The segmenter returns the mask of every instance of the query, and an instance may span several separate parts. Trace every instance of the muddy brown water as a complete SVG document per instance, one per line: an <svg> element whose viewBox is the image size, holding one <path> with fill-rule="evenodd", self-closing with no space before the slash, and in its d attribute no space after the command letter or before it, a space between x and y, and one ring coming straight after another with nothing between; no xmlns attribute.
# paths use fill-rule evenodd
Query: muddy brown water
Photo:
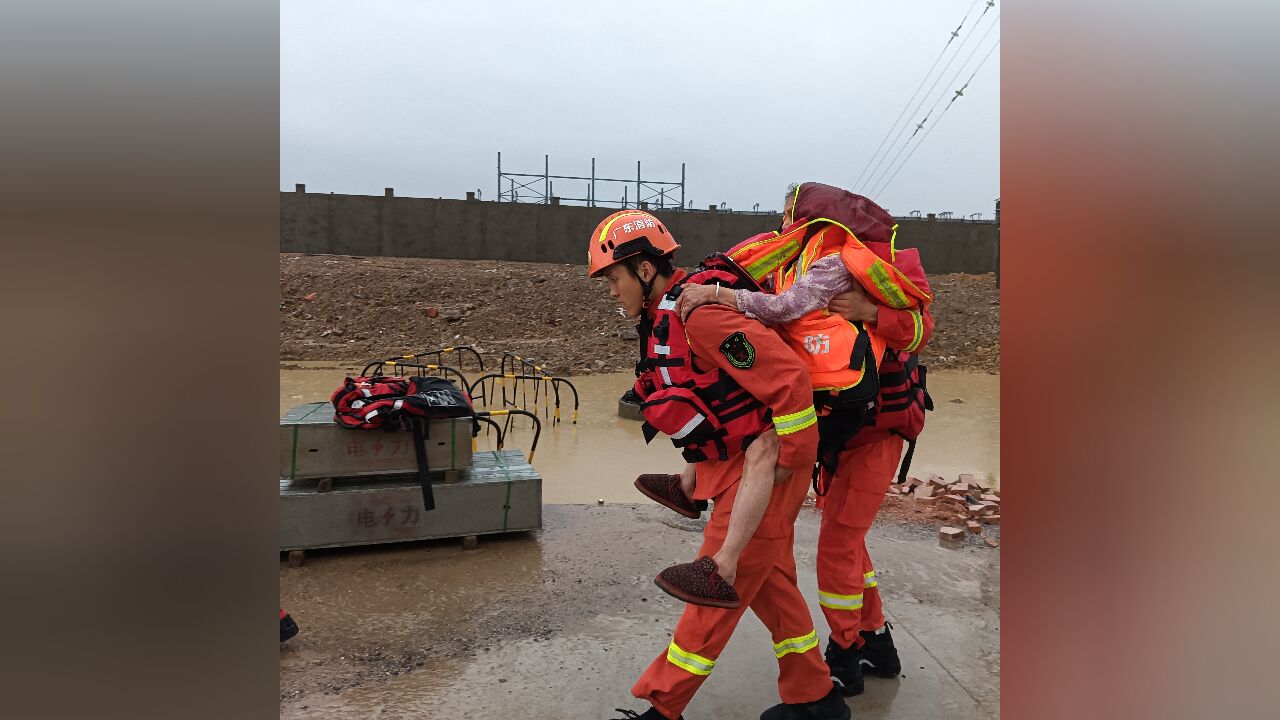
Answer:
<svg viewBox="0 0 1280 720"><path fill-rule="evenodd" d="M641 497L631 484L638 473L678 471L684 463L675 448L660 438L646 446L638 422L618 417L618 398L635 380L626 372L569 378L578 391L580 405L577 424L571 422L572 406L571 395L562 389L561 423L545 418L533 462L543 479L544 503L640 502ZM929 372L928 382L936 410L928 415L926 429L919 439L910 474L921 477L934 472L951 479L962 473L988 474L999 483L999 375L952 371ZM303 402L327 401L344 377L360 371L360 364L326 361L296 361L281 365L280 414ZM533 437L530 420L515 418L505 446L529 451ZM493 434L482 434L477 441L479 449L492 449L496 444ZM532 407L533 393L531 388L522 392ZM539 401L539 416L548 412L544 399Z"/></svg>
<svg viewBox="0 0 1280 720"><path fill-rule="evenodd" d="M298 621L303 631L281 648L281 718L302 719L477 717L610 717L613 706L637 707L627 693L637 674L665 644L681 605L653 587L653 574L669 563L694 559L701 534L676 530L670 513L641 497L631 482L641 472L676 470L683 464L676 450L661 438L646 447L637 422L617 417L618 397L634 380L628 373L572 377L581 401L578 424L571 423L571 401L564 395L560 425L546 419L533 463L543 477L544 526L541 531L483 538L477 551L462 552L456 540L312 551L303 567L291 568L281 557L281 603ZM891 523L877 527L873 548L896 592L893 620L904 628L898 645L912 658L911 683L870 683L857 712L858 717L925 717L988 718L998 697L998 608L996 556L977 544L962 554L938 550L933 528ZM999 479L999 376L939 371L928 376L936 407L917 451L912 474L988 473ZM751 717L776 700L770 678L776 671L766 630L753 621L734 637L719 678L695 699L689 717ZM280 413L300 403L326 401L345 376L359 372L362 363L282 362ZM797 560L812 616L819 617L812 569L818 518L810 510L797 525ZM532 436L526 420L518 420L506 446L528 449ZM492 448L494 437L480 436L479 447Z"/></svg>

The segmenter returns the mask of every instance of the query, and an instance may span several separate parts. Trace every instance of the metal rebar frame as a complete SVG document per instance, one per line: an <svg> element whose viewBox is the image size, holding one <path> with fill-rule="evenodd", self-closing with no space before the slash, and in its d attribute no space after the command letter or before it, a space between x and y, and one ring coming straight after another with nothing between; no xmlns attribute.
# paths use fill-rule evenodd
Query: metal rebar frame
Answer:
<svg viewBox="0 0 1280 720"><path fill-rule="evenodd" d="M685 164L681 163L681 178L679 182L643 179L641 162L637 160L635 180L597 176L594 157L591 161L591 172L589 176L551 175L549 167L549 155L544 155L544 173L538 174L503 172L500 151L497 164L498 176L498 201L537 204L551 204L554 197L557 202L581 203L590 207L646 208L664 210L686 210L685 188L686 182ZM586 181L584 197L577 197L556 194L553 180ZM621 186L622 197L616 200L600 199L598 193L601 185L607 194Z"/></svg>

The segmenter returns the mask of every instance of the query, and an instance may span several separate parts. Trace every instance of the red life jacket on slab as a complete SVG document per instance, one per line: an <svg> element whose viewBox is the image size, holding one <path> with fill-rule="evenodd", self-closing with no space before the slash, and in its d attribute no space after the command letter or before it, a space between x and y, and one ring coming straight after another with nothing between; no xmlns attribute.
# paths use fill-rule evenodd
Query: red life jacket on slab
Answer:
<svg viewBox="0 0 1280 720"><path fill-rule="evenodd" d="M349 378L330 397L335 410L334 421L342 427L353 429L394 431L403 427L411 432L425 511L433 510L435 506L430 480L425 442L427 438L430 418L475 417L471 397L451 381L440 377L410 377L376 376ZM478 425L473 418L472 435L478 431Z"/></svg>
<svg viewBox="0 0 1280 720"><path fill-rule="evenodd" d="M651 311L643 313L639 327L642 358L636 367L637 378L634 389L641 402L642 429L647 443L659 433L667 434L689 463L710 459L727 460L746 449L759 434L772 427L771 411L742 388L729 374L718 368L703 372L696 369L684 325L675 309L682 288L688 284L719 284L725 288L761 290L748 274L724 255L717 253L707 257L690 275L678 271L666 293Z"/></svg>
<svg viewBox="0 0 1280 720"><path fill-rule="evenodd" d="M449 380L437 377L416 377L376 376L368 377L346 378L342 386L331 395L331 402L335 409L335 422L344 427L358 429L397 429L402 421L415 417L423 419L474 416L474 411L470 397Z"/></svg>

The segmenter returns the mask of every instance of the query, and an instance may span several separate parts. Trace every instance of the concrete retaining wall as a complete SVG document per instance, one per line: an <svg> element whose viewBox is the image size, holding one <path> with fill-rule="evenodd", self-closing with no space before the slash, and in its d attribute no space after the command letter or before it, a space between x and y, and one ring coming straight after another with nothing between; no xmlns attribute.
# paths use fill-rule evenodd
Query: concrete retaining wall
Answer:
<svg viewBox="0 0 1280 720"><path fill-rule="evenodd" d="M598 222L616 209L400 197L281 192L281 251L324 254L502 260L586 264L586 238ZM900 220L897 247L919 247L929 273L983 273L996 271L998 252L998 228L994 224L936 220ZM779 215L753 215L706 212L656 212L683 246L681 257L686 264L711 252L726 249L743 238L778 227Z"/></svg>

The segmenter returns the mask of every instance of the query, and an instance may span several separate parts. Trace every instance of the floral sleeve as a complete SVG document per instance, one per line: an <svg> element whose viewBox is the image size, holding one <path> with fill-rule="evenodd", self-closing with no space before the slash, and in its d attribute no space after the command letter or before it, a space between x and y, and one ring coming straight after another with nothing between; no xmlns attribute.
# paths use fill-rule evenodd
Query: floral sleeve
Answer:
<svg viewBox="0 0 1280 720"><path fill-rule="evenodd" d="M769 325L779 325L795 320L813 311L827 306L835 296L853 289L853 280L837 253L820 259L785 292L777 295L740 289L735 291L738 308L749 317L755 318Z"/></svg>

